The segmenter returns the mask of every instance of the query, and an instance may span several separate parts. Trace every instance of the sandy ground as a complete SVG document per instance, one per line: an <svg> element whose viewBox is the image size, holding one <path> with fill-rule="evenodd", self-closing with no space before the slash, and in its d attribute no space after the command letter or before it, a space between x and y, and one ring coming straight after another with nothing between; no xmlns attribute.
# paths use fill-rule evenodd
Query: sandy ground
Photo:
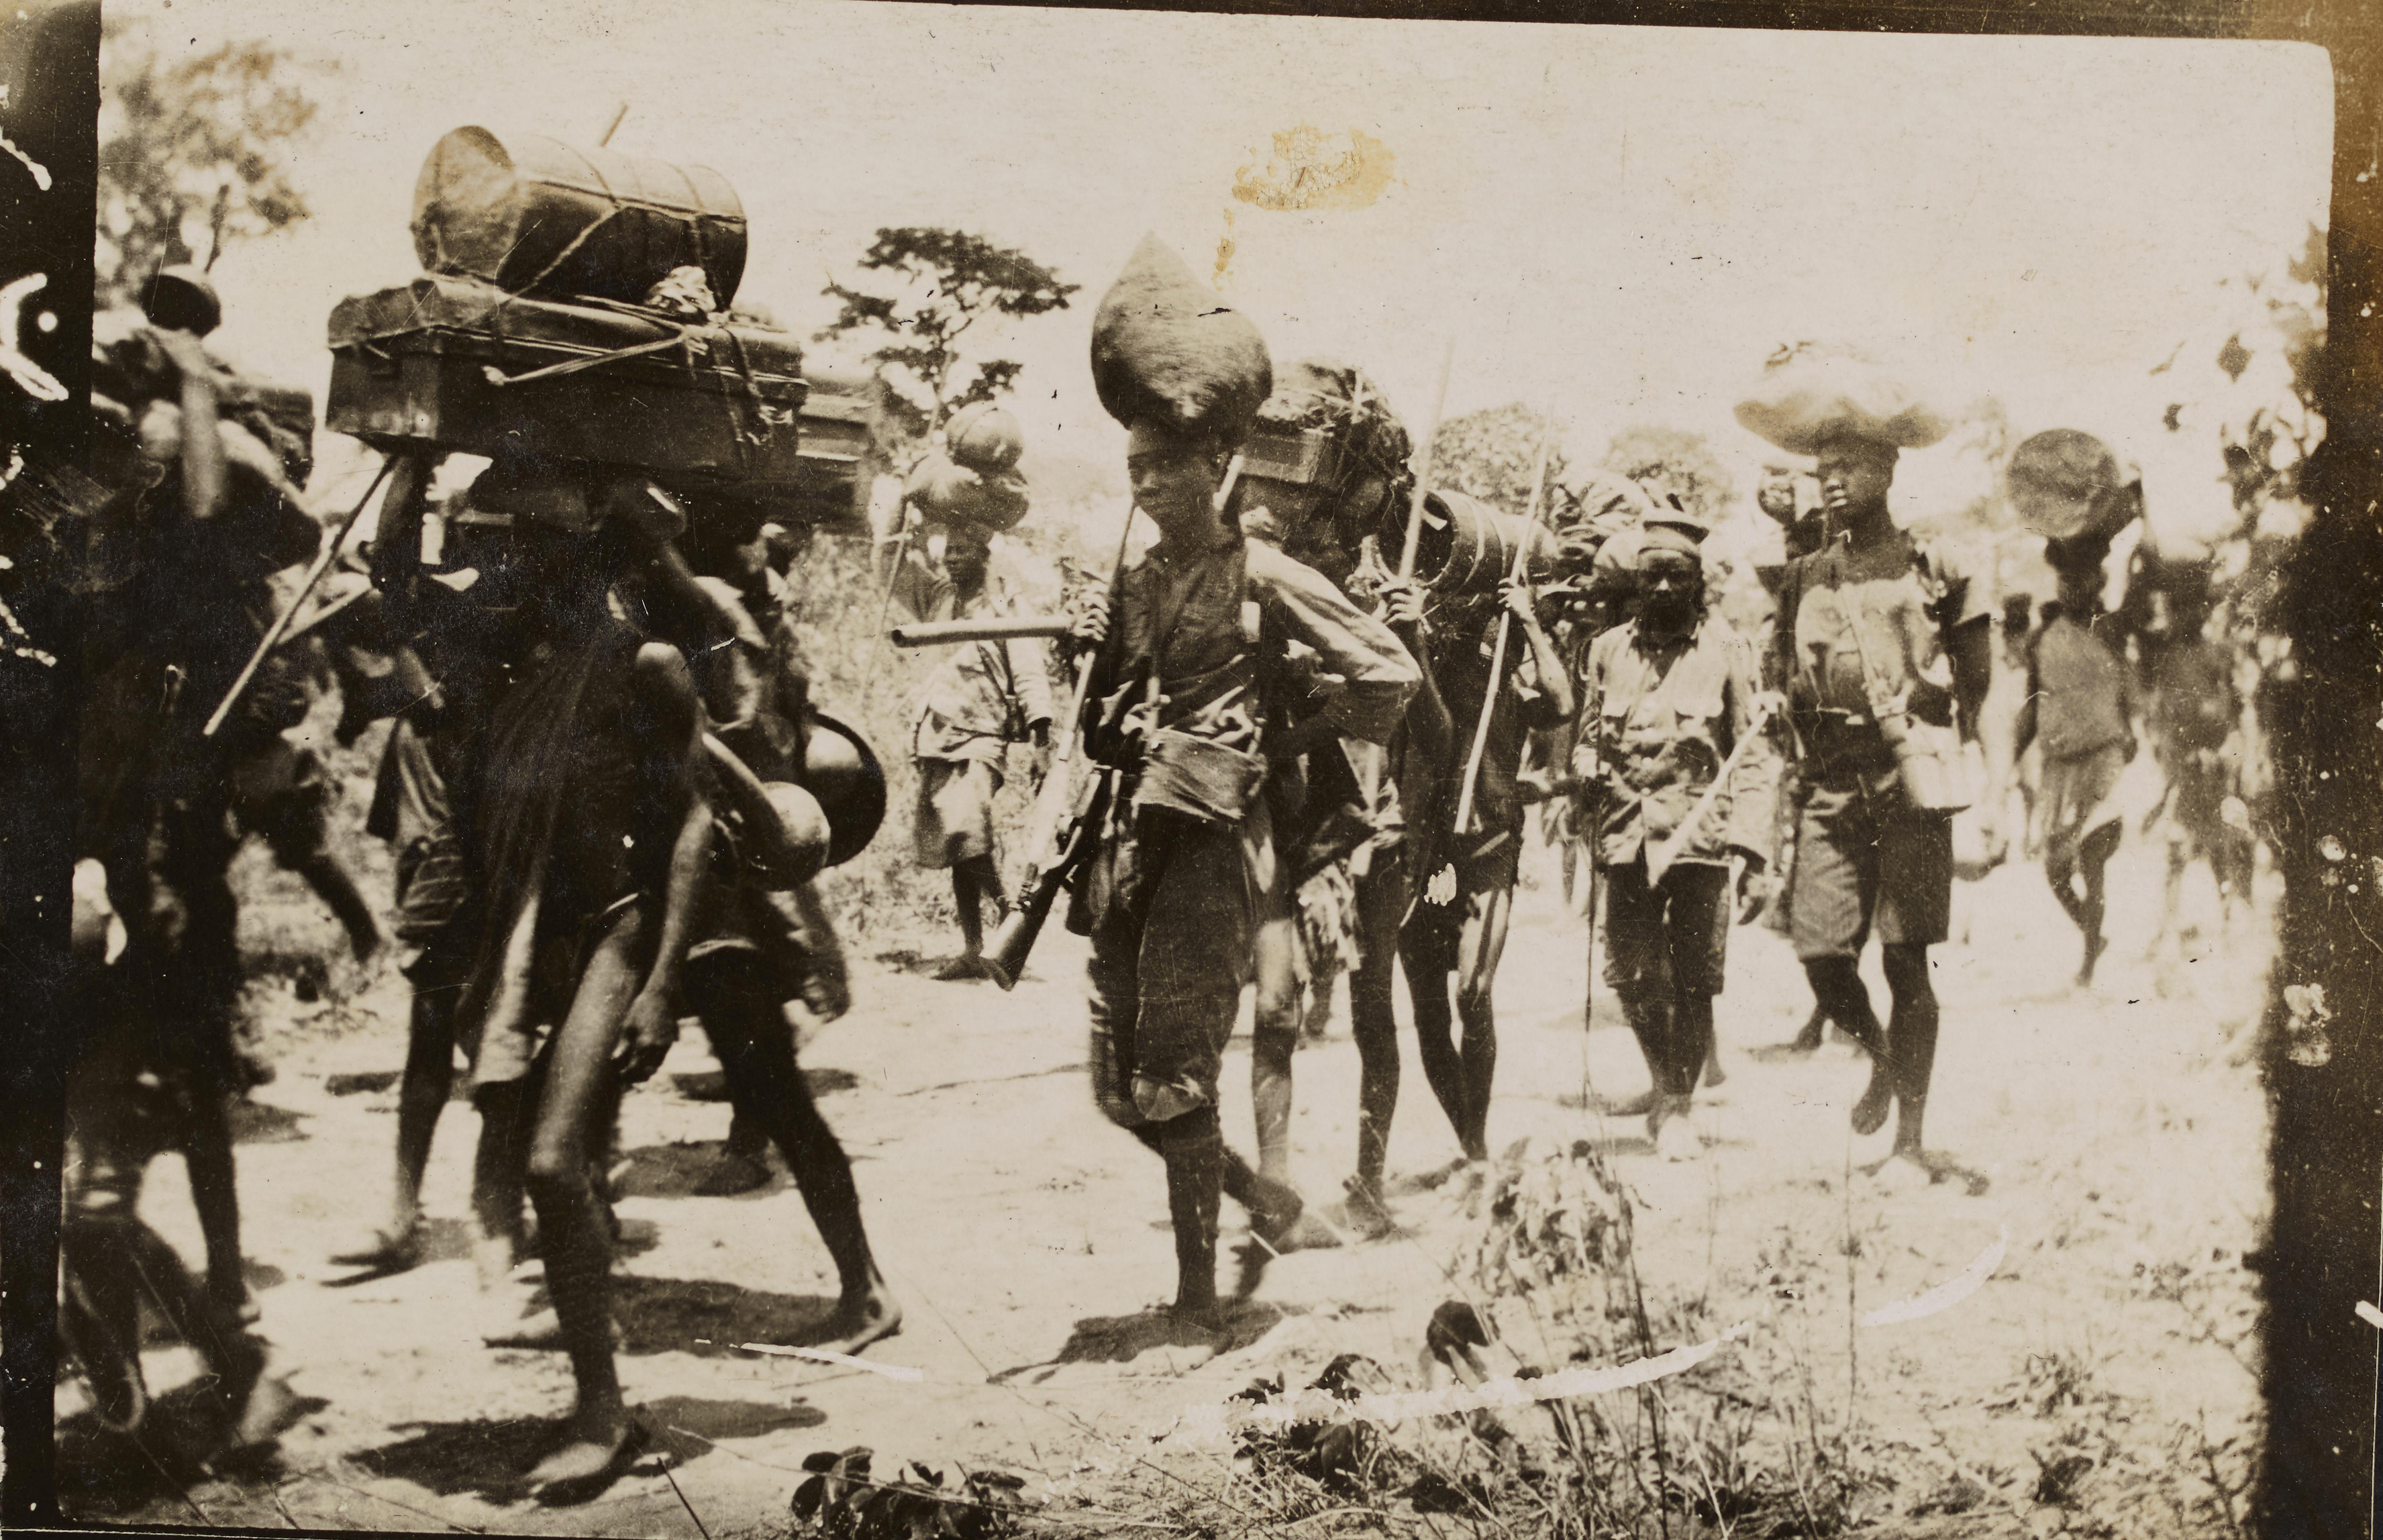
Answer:
<svg viewBox="0 0 2383 1540"><path fill-rule="evenodd" d="M1136 1315L1169 1291L1173 1261L1158 1164L1093 1112L1082 1076L1081 942L1053 926L1019 990L935 982L908 955L861 965L857 1009L805 1054L826 1113L854 1158L873 1241L908 1313L904 1330L869 1356L916 1379L739 1351L736 1343L792 1341L826 1309L833 1275L796 1191L784 1183L734 1200L686 1195L729 1110L703 1094L712 1064L694 1031L626 1108L622 1376L658 1443L603 1498L570 1510L539 1509L515 1485L570 1386L561 1354L488 1350L475 1340L463 1220L474 1116L451 1106L427 1183L432 1259L407 1275L347 1285L324 1257L385 1204L404 1009L401 985L382 970L346 996L302 1004L278 978L258 986L280 1076L255 1095L239 1165L249 1250L269 1337L312 1408L266 1470L166 1486L144 1454L94 1432L77 1381L58 1394L71 1513L146 1522L695 1536L781 1531L805 1455L859 1444L934 1465L993 1463L1062 1489L1089 1478L1107 1507L1068 1510L1093 1534L1143 1468L1221 1487L1226 1465L1154 1436L1270 1370L1296 1377L1351 1349L1414 1374L1426 1318L1455 1291L1444 1268L1472 1224L1452 1184L1400 1200L1405 1238L1284 1257L1266 1274L1227 1353L1196 1369L1141 1341ZM1719 1021L1729 1076L1705 1114L1714 1143L1703 1162L1663 1164L1634 1124L1603 1125L1581 1110L1581 1086L1635 1091L1645 1073L1610 994L1584 1033L1585 930L1535 847L1498 989L1501 1054L1492 1140L1602 1138L1632 1190L1648 1291L1710 1329L1759 1316L1832 1418L1853 1417L1886 1480L1856 1508L1857 1529L1879 1534L2229 1533L2216 1490L2241 1478L2254 1405L2252 1250L2266 1205L2261 1090L2242 1049L2259 996L2259 926L2157 967L2142 960L2158 885L2150 853L2130 846L2116 869L2112 953L2095 990L2070 987L2078 941L2031 867L2006 867L1960 894L1968 937L1936 952L1945 1016L1931 1141L1992 1177L1990 1192L1886 1190L1858 1169L1885 1152L1845 1125L1867 1070L1850 1047L1777 1064L1748 1051L1792 1035L1809 999L1784 943L1764 930L1738 930ZM1295 1175L1314 1197L1334 1197L1353 1156L1356 1058L1342 1016L1298 1056ZM1392 1174L1429 1172L1457 1152L1410 1048ZM1944 1283L2001 1244L1992 1279L1955 1308L1908 1324L1848 1330L1850 1316ZM301 892L258 869L246 933L334 938ZM157 1162L144 1212L193 1259L199 1250L179 1162ZM2039 1469L2055 1448L2087 1448L2094 1465L2063 1505L2036 1502ZM1228 1062L1226 1128L1240 1148L1250 1142L1246 1038ZM1984 1490L1922 1524L1912 1497L1958 1471ZM148 1359L156 1388L191 1374L189 1352L163 1344ZM171 1396L150 1436L172 1439Z"/></svg>

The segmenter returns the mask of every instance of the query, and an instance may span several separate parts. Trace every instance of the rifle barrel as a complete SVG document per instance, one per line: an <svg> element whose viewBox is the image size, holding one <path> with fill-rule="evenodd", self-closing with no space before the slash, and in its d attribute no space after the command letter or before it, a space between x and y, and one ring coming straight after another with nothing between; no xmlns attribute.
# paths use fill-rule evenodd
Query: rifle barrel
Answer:
<svg viewBox="0 0 2383 1540"><path fill-rule="evenodd" d="M910 622L895 625L890 634L896 647L908 648L994 640L1024 639L1053 639L1068 634L1072 624L1067 617L1002 617Z"/></svg>

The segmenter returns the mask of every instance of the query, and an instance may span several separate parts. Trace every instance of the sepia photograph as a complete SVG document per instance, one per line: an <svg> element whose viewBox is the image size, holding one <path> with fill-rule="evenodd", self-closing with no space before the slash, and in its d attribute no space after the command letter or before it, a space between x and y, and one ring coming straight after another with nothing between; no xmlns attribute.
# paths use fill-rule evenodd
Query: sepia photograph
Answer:
<svg viewBox="0 0 2383 1540"><path fill-rule="evenodd" d="M0 70L0 176L54 217L88 160L64 246L10 245L0 304L9 456L0 517L0 802L68 812L0 844L0 949L56 948L45 1006L56 1111L21 1115L9 1280L56 1298L54 1374L11 1390L9 1462L43 1412L54 1524L641 1536L2210 1536L2360 1533L2369 1518L2377 1280L2369 1033L2383 844L2374 801L2374 537L2341 537L2329 336L2339 76L2312 42L1673 28L800 0L65 3L20 14ZM2280 1339L2365 1440L2278 1432ZM96 105L80 153L23 116L70 98L68 34L97 43ZM2308 1261L2322 1202L2361 1218Z"/></svg>

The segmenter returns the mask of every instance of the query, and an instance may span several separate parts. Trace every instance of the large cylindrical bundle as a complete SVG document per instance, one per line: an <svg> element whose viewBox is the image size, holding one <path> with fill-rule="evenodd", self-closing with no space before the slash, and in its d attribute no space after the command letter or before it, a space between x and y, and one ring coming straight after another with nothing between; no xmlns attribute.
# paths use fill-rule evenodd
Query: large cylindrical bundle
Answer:
<svg viewBox="0 0 2383 1540"><path fill-rule="evenodd" d="M412 227L418 258L429 272L474 277L510 291L640 302L655 285L682 265L700 267L718 303L724 308L736 293L747 258L747 222L735 191L719 172L525 134L501 139L484 128L464 127L444 135L426 160L415 189Z"/></svg>
<svg viewBox="0 0 2383 1540"><path fill-rule="evenodd" d="M1423 528L1418 538L1415 578L1434 593L1445 597L1494 595L1513 570L1516 553L1528 544L1526 573L1533 583L1545 582L1556 568L1557 544L1544 525L1504 511L1464 494L1443 490L1431 493L1426 499ZM1402 540L1406 508L1401 505L1383 541L1386 548Z"/></svg>

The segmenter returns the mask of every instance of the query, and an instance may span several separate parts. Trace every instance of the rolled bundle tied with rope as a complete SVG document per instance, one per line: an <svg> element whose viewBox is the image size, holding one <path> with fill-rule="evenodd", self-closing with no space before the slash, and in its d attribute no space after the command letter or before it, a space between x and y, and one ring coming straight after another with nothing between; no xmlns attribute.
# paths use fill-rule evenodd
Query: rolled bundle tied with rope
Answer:
<svg viewBox="0 0 2383 1540"><path fill-rule="evenodd" d="M714 170L574 145L533 133L500 137L485 128L464 126L439 139L424 164L414 192L412 228L417 257L426 271L475 277L508 291L557 298L589 297L639 304L678 267L698 267L720 307L734 301L747 261L747 224L741 203L728 179Z"/></svg>

